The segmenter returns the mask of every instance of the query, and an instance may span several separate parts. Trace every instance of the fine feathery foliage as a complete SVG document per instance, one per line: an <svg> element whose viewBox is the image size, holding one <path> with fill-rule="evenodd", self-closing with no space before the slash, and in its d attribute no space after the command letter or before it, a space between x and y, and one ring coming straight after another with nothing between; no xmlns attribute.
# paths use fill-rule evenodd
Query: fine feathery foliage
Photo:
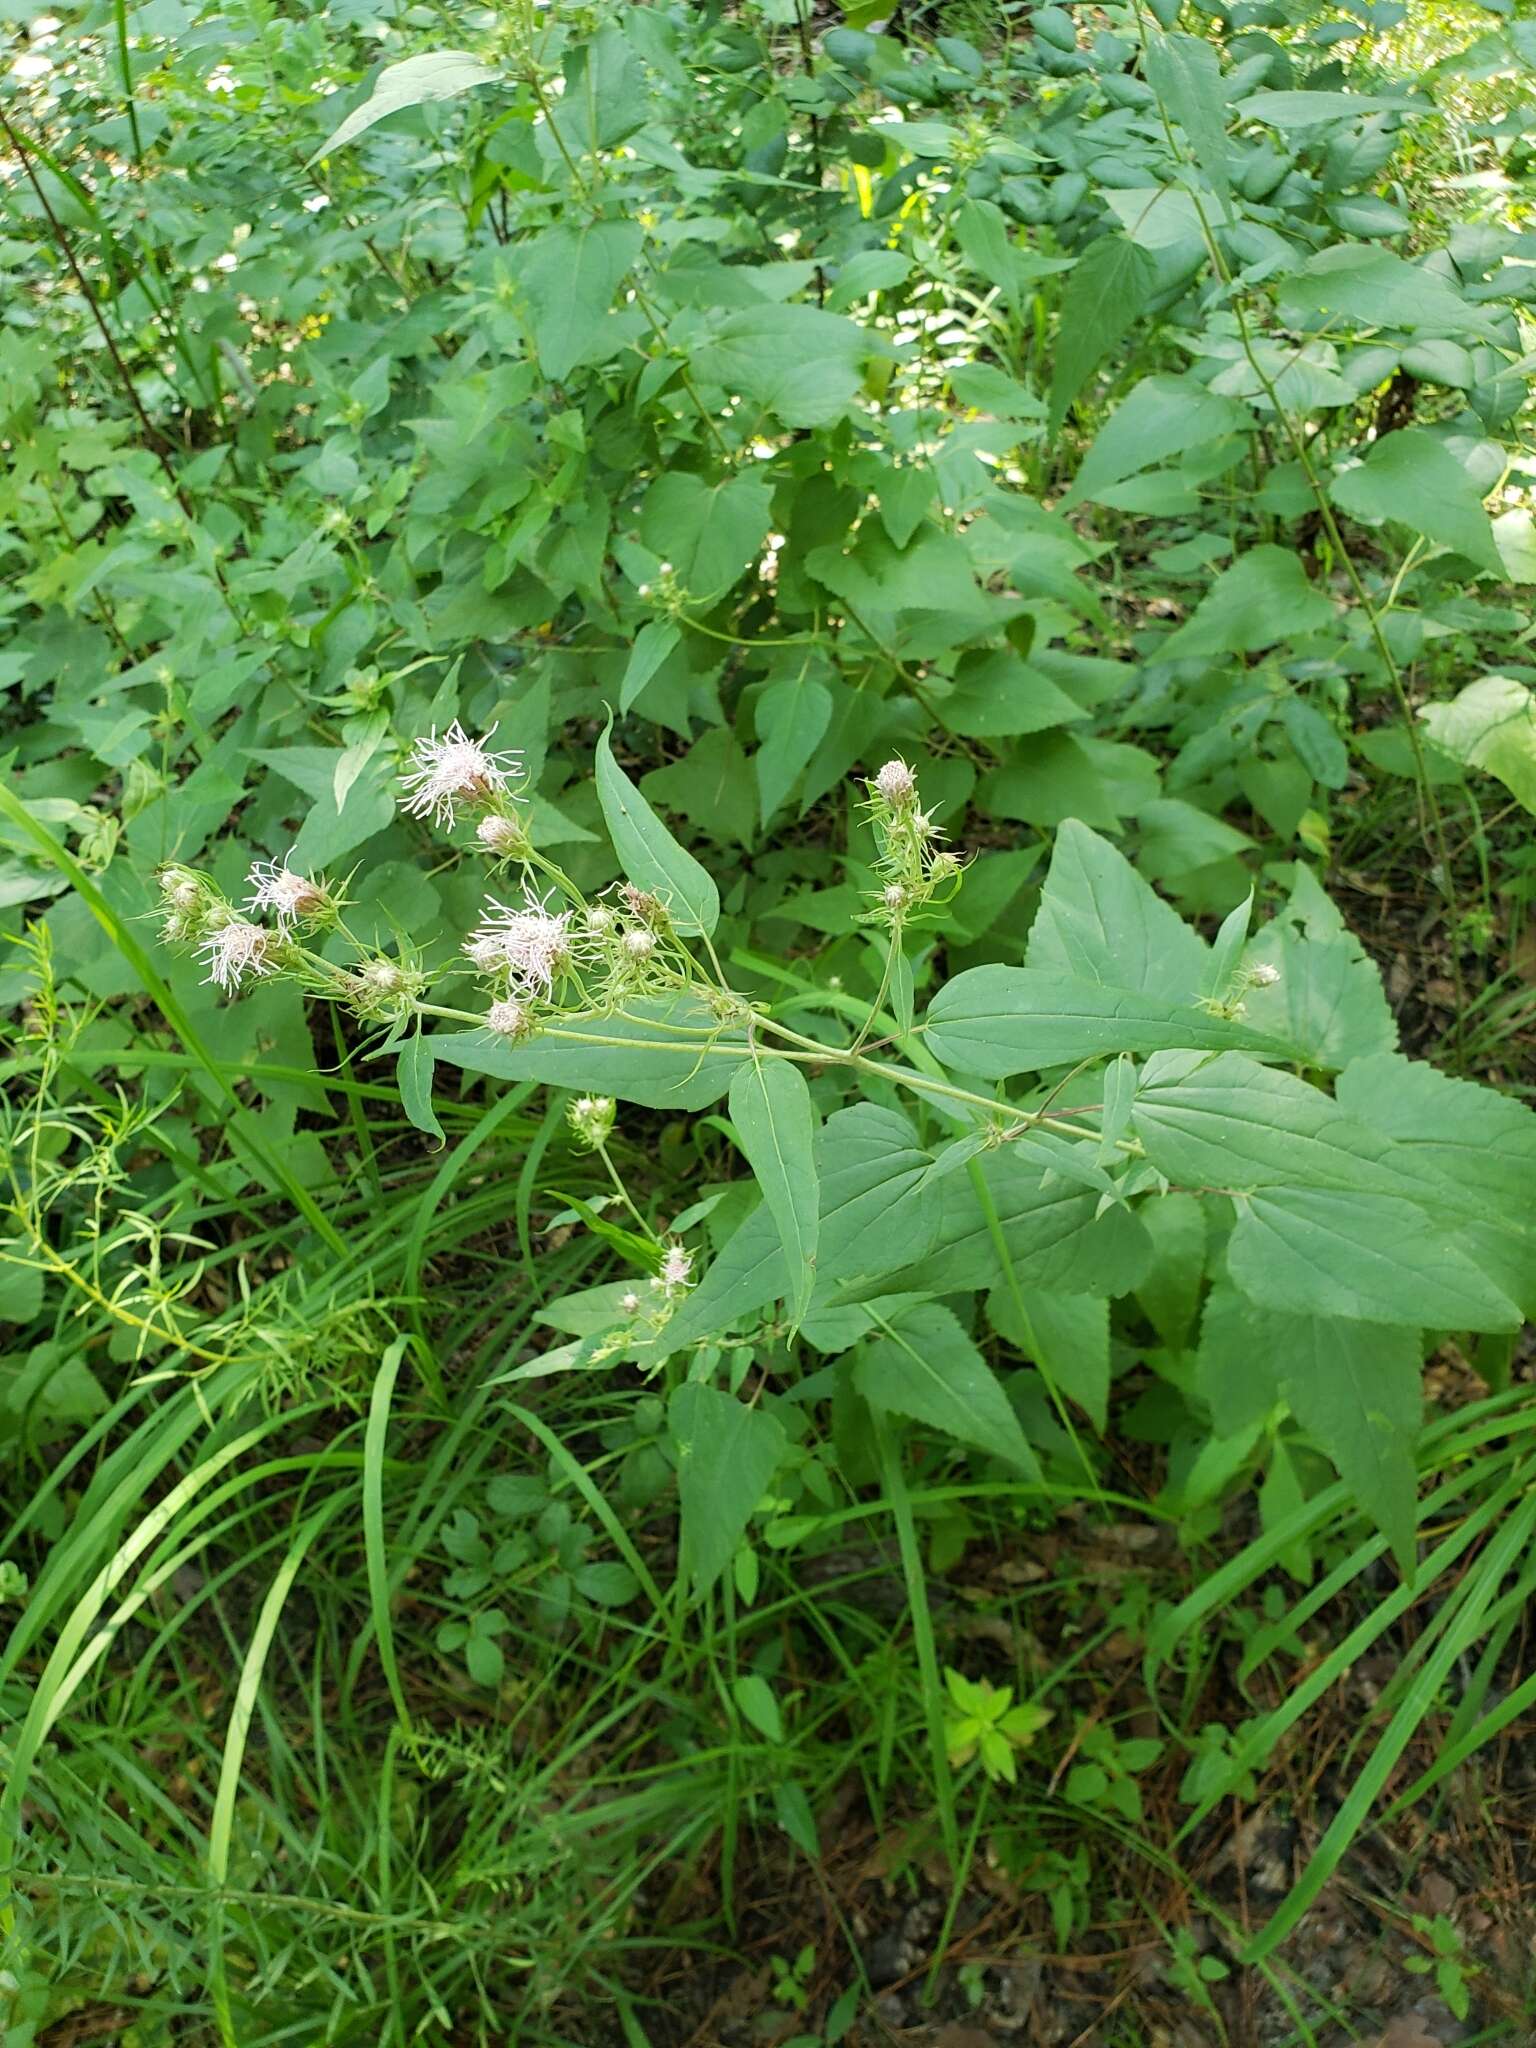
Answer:
<svg viewBox="0 0 1536 2048"><path fill-rule="evenodd" d="M1228 1946L1313 2039L1285 1947L1363 1829L1428 1796L1536 1703L1518 1656L1536 1529L1523 1333L1536 1315L1536 1125L1514 1049L1528 1042L1536 708L1528 642L1534 28L1508 5L1417 24L1400 4L811 6L810 0L514 0L500 12L176 5L34 21L0 123L5 620L0 679L0 957L6 1162L0 1225L0 1593L16 1620L0 1658L0 2038L19 2047L87 1999L122 2012L125 2041L568 2042L681 2040L643 1990L646 1949L731 1940L755 1855L818 1863L855 1798L949 1887L946 1940L977 1856L1079 1933L1079 1834L1160 1868L1297 1745L1366 1646L1425 1616L1284 1901ZM1087 1585L1061 1642L957 1623L957 1572L1126 1515L1174 1532L1179 1557L1122 1594ZM1075 1635L1134 1638L1161 1738L1085 1703ZM1268 1700L1235 1730L1202 1722L1198 1695L1220 1651ZM815 2037L855 2041L875 1990L852 1949ZM1154 1824L1137 1783L1176 1752L1177 1821ZM816 1953L774 1970L800 2011Z"/></svg>

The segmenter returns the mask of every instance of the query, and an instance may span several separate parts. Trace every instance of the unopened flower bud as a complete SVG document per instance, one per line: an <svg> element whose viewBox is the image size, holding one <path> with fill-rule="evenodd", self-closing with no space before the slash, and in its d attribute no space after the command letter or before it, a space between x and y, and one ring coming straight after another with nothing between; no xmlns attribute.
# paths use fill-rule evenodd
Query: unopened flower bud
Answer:
<svg viewBox="0 0 1536 2048"><path fill-rule="evenodd" d="M486 1015L486 1027L494 1034L512 1042L530 1036L534 1028L534 1019L525 1005L514 999L503 999L492 1004Z"/></svg>
<svg viewBox="0 0 1536 2048"><path fill-rule="evenodd" d="M903 807L915 801L917 790L916 776L910 766L898 757L884 764L873 779L872 788L880 799L895 808Z"/></svg>
<svg viewBox="0 0 1536 2048"><path fill-rule="evenodd" d="M627 930L623 935L622 944L625 955L634 962L643 962L651 958L655 951L656 939L652 932L642 928Z"/></svg>
<svg viewBox="0 0 1536 2048"><path fill-rule="evenodd" d="M882 899L887 909L895 911L904 907L908 901L908 890L902 885L895 882L886 886L882 893Z"/></svg>
<svg viewBox="0 0 1536 2048"><path fill-rule="evenodd" d="M655 929L663 929L669 921L667 909L659 896L626 883L619 892L626 909L641 922Z"/></svg>
<svg viewBox="0 0 1536 2048"><path fill-rule="evenodd" d="M170 868L162 872L159 879L161 891L168 903L180 912L189 912L196 909L202 898L202 891L196 879L185 870Z"/></svg>
<svg viewBox="0 0 1536 2048"><path fill-rule="evenodd" d="M570 1126L578 1141L590 1149L595 1149L604 1144L614 1125L616 1110L615 1099L603 1096L582 1096L572 1102L567 1113Z"/></svg>
<svg viewBox="0 0 1536 2048"><path fill-rule="evenodd" d="M397 995L404 986L404 976L401 969L393 962L383 958L377 958L367 962L360 970L360 978L373 993L383 996Z"/></svg>
<svg viewBox="0 0 1536 2048"><path fill-rule="evenodd" d="M476 828L476 837L482 848L499 858L527 851L529 844L528 835L520 821L514 816L498 812L491 812L481 817Z"/></svg>

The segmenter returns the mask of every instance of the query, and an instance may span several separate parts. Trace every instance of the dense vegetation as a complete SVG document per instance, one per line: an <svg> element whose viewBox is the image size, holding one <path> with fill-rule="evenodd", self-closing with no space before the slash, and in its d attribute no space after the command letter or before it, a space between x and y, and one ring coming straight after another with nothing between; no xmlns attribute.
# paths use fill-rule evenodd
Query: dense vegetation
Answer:
<svg viewBox="0 0 1536 2048"><path fill-rule="evenodd" d="M1536 1570L1536 1448L1525 1319L1536 1316L1536 1117L1531 1113L1536 677L1530 649L1536 26L1507 0L1465 10L1394 0L812 6L811 0L512 0L502 9L117 0L34 20L18 9L0 131L0 550L0 1003L7 1159L0 1225L0 1595L14 1624L0 1660L0 2043L873 2043L957 2013L1046 2042L1331 2042L1363 2037L1421 1995L1481 2039L1529 2040L1530 1785L1499 1774L1536 1708L1524 1627ZM1308 1959L1319 1903L1365 1897L1393 1961L1384 1986ZM1445 1802L1491 1814L1475 1927L1443 1895ZM1267 1883L1243 1859L1277 1812L1290 1832ZM877 1894L908 1931L871 1941Z"/></svg>

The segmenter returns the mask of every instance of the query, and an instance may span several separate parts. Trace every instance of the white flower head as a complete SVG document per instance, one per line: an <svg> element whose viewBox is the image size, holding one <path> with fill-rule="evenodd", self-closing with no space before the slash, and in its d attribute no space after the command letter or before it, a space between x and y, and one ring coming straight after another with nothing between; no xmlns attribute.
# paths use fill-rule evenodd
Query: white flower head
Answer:
<svg viewBox="0 0 1536 2048"><path fill-rule="evenodd" d="M470 936L465 949L473 963L482 971L504 971L526 989L548 995L571 964L570 912L551 913L545 905L528 898L522 907L508 907L488 898L491 912Z"/></svg>
<svg viewBox="0 0 1536 2048"><path fill-rule="evenodd" d="M481 741L471 738L456 719L440 738L435 731L414 743L409 770L399 778L407 794L402 805L411 816L432 818L440 827L451 828L456 822L458 805L474 809L507 792L509 778L520 770L522 756L514 751L491 752L488 743L497 728L493 725Z"/></svg>
<svg viewBox="0 0 1536 2048"><path fill-rule="evenodd" d="M272 952L275 936L264 928L234 916L210 933L197 949L197 957L209 968L204 984L215 984L227 994L235 995L247 974L260 977L273 971Z"/></svg>
<svg viewBox="0 0 1536 2048"><path fill-rule="evenodd" d="M253 892L245 907L253 916L264 910L272 911L280 933L286 935L294 926L315 916L327 907L328 895L322 883L297 873L284 862L257 861L249 868L248 883Z"/></svg>
<svg viewBox="0 0 1536 2048"><path fill-rule="evenodd" d="M873 779L872 790L883 802L895 808L905 807L916 801L917 783L913 769L898 756L885 763Z"/></svg>
<svg viewBox="0 0 1536 2048"><path fill-rule="evenodd" d="M1250 980L1253 985L1259 987L1267 987L1276 985L1281 978L1279 969L1271 963L1259 963L1250 970Z"/></svg>
<svg viewBox="0 0 1536 2048"><path fill-rule="evenodd" d="M513 1041L529 1036L534 1028L534 1019L525 1004L510 998L497 1001L490 1006L486 1016L486 1028L495 1035Z"/></svg>
<svg viewBox="0 0 1536 2048"><path fill-rule="evenodd" d="M633 1315L641 1308L641 1298L638 1293L633 1290L628 1290L620 1297L620 1307L628 1314Z"/></svg>
<svg viewBox="0 0 1536 2048"><path fill-rule="evenodd" d="M668 1247L664 1256L659 1276L661 1287L670 1293L682 1290L690 1284L693 1262L692 1254L680 1245L675 1244Z"/></svg>

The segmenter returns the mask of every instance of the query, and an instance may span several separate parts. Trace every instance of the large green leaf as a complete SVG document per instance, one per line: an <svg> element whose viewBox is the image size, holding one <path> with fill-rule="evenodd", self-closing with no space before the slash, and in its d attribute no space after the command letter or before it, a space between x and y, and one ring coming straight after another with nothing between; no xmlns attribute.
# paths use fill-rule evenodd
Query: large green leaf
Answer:
<svg viewBox="0 0 1536 2048"><path fill-rule="evenodd" d="M523 246L516 276L531 308L533 336L540 366L548 378L559 382L580 365L600 359L610 349L606 321L618 286L641 252L642 230L632 222L611 220L549 227Z"/></svg>
<svg viewBox="0 0 1536 2048"><path fill-rule="evenodd" d="M1053 363L1048 430L1057 433L1071 404L1089 377L1134 324L1150 299L1156 277L1156 263L1150 254L1123 234L1109 234L1090 244L1072 270L1065 289Z"/></svg>
<svg viewBox="0 0 1536 2048"><path fill-rule="evenodd" d="M340 150L382 119L407 108L456 97L480 85L496 81L504 75L462 51L448 50L419 55L385 67L378 75L369 98L346 117L307 161L311 164Z"/></svg>
<svg viewBox="0 0 1536 2048"><path fill-rule="evenodd" d="M991 1292L986 1309L995 1329L1038 1367L1048 1382L1082 1408L1100 1433L1106 1428L1110 1375L1110 1306L1106 1298L1035 1288L1017 1295L1006 1284Z"/></svg>
<svg viewBox="0 0 1536 2048"><path fill-rule="evenodd" d="M640 538L651 551L671 564L678 582L696 605L720 598L759 557L771 523L772 486L766 476L747 469L713 482L687 471L673 470L657 478L647 492L641 514Z"/></svg>
<svg viewBox="0 0 1536 2048"><path fill-rule="evenodd" d="M1248 1190L1276 1186L1312 1186L1359 1193L1374 1191L1428 1202L1434 1195L1457 1209L1455 1192L1430 1181L1388 1138L1349 1118L1332 1097L1293 1074L1278 1072L1234 1051L1211 1058L1180 1054L1156 1055L1145 1067L1133 1111L1134 1126L1152 1163L1171 1180L1186 1186Z"/></svg>
<svg viewBox="0 0 1536 2048"><path fill-rule="evenodd" d="M1133 1291L1150 1267L1153 1246L1138 1218L1122 1204L1111 1205L1100 1214L1101 1195L1022 1157L1011 1147L983 1155L977 1163L998 1232L968 1173L952 1173L937 1185L938 1229L930 1252L900 1275L905 1289L941 1293L997 1286L1004 1278L1004 1257L1011 1264L1015 1283L1025 1290L1041 1286L1063 1292L1113 1296Z"/></svg>
<svg viewBox="0 0 1536 2048"><path fill-rule="evenodd" d="M1000 1384L952 1313L936 1303L916 1305L863 1345L854 1365L855 1386L873 1405L915 1420L1003 1459L1034 1477L1040 1470Z"/></svg>
<svg viewBox="0 0 1536 2048"><path fill-rule="evenodd" d="M1167 114L1184 130L1198 165L1226 208L1229 194L1228 146L1225 129L1226 87L1215 48L1206 38L1179 33L1163 34L1153 29L1147 36L1145 66L1147 78Z"/></svg>
<svg viewBox="0 0 1536 2048"><path fill-rule="evenodd" d="M1047 975L1031 969L994 965L968 970L945 984L928 1008L924 1042L945 1066L964 1073L991 1080L1118 1053L1145 1053L1182 1048L1212 1050L1242 1049L1284 1059L1291 1053L1285 1043L1194 1007L1129 990Z"/></svg>
<svg viewBox="0 0 1536 2048"><path fill-rule="evenodd" d="M1279 306L1280 320L1291 326L1329 325L1335 331L1340 323L1361 327L1402 329L1434 336L1482 336L1488 325L1486 316L1466 303L1446 277L1407 261L1378 246L1349 242L1326 247L1281 281Z"/></svg>
<svg viewBox="0 0 1536 2048"><path fill-rule="evenodd" d="M1413 1567L1417 1479L1414 1451L1422 1410L1420 1340L1412 1329L1260 1309L1230 1286L1217 1285L1208 1298L1202 1321L1196 1366L1197 1382L1223 1433L1238 1434L1282 1400L1348 1483L1360 1504L1386 1533L1406 1572Z"/></svg>
<svg viewBox="0 0 1536 2048"><path fill-rule="evenodd" d="M730 1565L752 1514L773 1476L786 1449L785 1431L772 1415L709 1386L688 1381L674 1390L668 1402L668 1423L676 1453L681 1514L681 1563L696 1596L708 1591Z"/></svg>
<svg viewBox="0 0 1536 2048"><path fill-rule="evenodd" d="M1062 504L1070 507L1170 456L1251 427L1252 415L1238 402L1212 393L1194 378L1158 374L1140 381L1100 430Z"/></svg>
<svg viewBox="0 0 1536 2048"><path fill-rule="evenodd" d="M1222 653L1251 652L1333 627L1338 614L1328 597L1310 583L1298 557L1287 548L1266 544L1251 548L1218 577L1189 620L1166 640L1161 651L1166 658L1195 659Z"/></svg>
<svg viewBox="0 0 1536 2048"><path fill-rule="evenodd" d="M1525 809L1536 814L1536 698L1525 684L1511 677L1491 675L1469 684L1450 702L1425 704L1418 713L1436 747L1466 766L1478 768L1498 778Z"/></svg>
<svg viewBox="0 0 1536 2048"><path fill-rule="evenodd" d="M1536 1112L1521 1102L1490 1089L1440 1073L1427 1064L1387 1053L1354 1060L1339 1076L1335 1094L1346 1112L1392 1139L1404 1159L1421 1162L1433 1177L1453 1184L1475 1204L1476 1213L1458 1227L1457 1239L1532 1319L1536 1319Z"/></svg>
<svg viewBox="0 0 1536 2048"><path fill-rule="evenodd" d="M816 1123L808 1086L798 1067L767 1055L743 1064L732 1079L729 1097L731 1119L779 1234L794 1323L802 1321L815 1287L819 1223L818 1190L814 1154Z"/></svg>
<svg viewBox="0 0 1536 2048"><path fill-rule="evenodd" d="M1328 489L1334 502L1352 517L1370 524L1395 523L1451 549L1503 578L1503 561L1477 484L1443 442L1422 429L1405 429L1389 434L1375 444L1364 463L1336 472Z"/></svg>
<svg viewBox="0 0 1536 2048"><path fill-rule="evenodd" d="M726 317L711 338L693 349L693 376L754 401L789 427L818 428L842 418L858 394L867 360L889 352L879 336L847 319L811 306L765 304Z"/></svg>
<svg viewBox="0 0 1536 2048"><path fill-rule="evenodd" d="M697 1286L686 1296L666 1326L661 1339L666 1349L677 1350L721 1334L757 1317L767 1305L787 1295L789 1282L778 1226L765 1202L746 1217L705 1270Z"/></svg>
<svg viewBox="0 0 1536 2048"><path fill-rule="evenodd" d="M1272 968L1279 979L1250 987L1243 996L1245 1019L1254 1028L1290 1042L1316 1067L1338 1068L1365 1055L1393 1050L1398 1032L1377 969L1309 868L1297 863L1287 904L1249 943L1243 957L1245 967Z"/></svg>
<svg viewBox="0 0 1536 2048"><path fill-rule="evenodd" d="M1516 1305L1422 1206L1398 1196L1333 1187L1270 1185L1237 1200L1237 1219L1226 1252L1231 1279L1253 1300L1271 1309L1415 1327L1498 1332L1518 1330L1523 1319Z"/></svg>
<svg viewBox="0 0 1536 2048"><path fill-rule="evenodd" d="M678 931L684 935L713 934L719 918L719 895L713 880L693 856L679 846L613 756L607 731L598 738L596 753L596 787L603 815L624 872L635 885L662 898Z"/></svg>
<svg viewBox="0 0 1536 2048"><path fill-rule="evenodd" d="M938 1229L938 1205L931 1188L933 1156L920 1146L909 1120L894 1110L863 1102L831 1116L819 1135L817 1162L821 1188L820 1269L825 1289L896 1272L925 1254Z"/></svg>
<svg viewBox="0 0 1536 2048"><path fill-rule="evenodd" d="M814 1159L820 1193L818 1297L826 1297L858 1280L877 1280L923 1256L938 1230L940 1204L925 1187L935 1162L918 1143L909 1120L899 1113L867 1102L835 1112L816 1133ZM788 1293L789 1279L776 1222L766 1204L746 1217L667 1325L665 1342L678 1348L736 1327Z"/></svg>
<svg viewBox="0 0 1536 2048"><path fill-rule="evenodd" d="M1229 1271L1242 1291L1266 1307L1395 1324L1498 1330L1516 1327L1521 1317L1506 1292L1460 1247L1459 1228L1476 1212L1473 1197L1380 1133L1348 1116L1332 1098L1294 1076L1263 1068L1238 1053L1209 1059L1165 1054L1148 1063L1132 1117L1150 1164L1183 1188L1226 1194L1234 1201L1237 1218L1227 1250Z"/></svg>
<svg viewBox="0 0 1536 2048"><path fill-rule="evenodd" d="M1288 133L1352 120L1377 112L1391 112L1402 115L1433 112L1430 104L1379 95L1317 90L1267 90L1251 93L1241 101L1237 110L1242 118L1255 120Z"/></svg>
<svg viewBox="0 0 1536 2048"><path fill-rule="evenodd" d="M759 746L753 761L758 787L761 821L764 827L787 798L820 745L832 718L833 696L826 682L802 667L794 673L780 676L769 682L757 702L755 716Z"/></svg>
<svg viewBox="0 0 1536 2048"><path fill-rule="evenodd" d="M1204 942L1154 890L1114 846L1082 823L1069 819L1057 833L1048 874L1025 954L1028 968L1066 980L1095 982L1109 988L1132 990L1177 1004L1193 1004L1204 992L1210 952Z"/></svg>

